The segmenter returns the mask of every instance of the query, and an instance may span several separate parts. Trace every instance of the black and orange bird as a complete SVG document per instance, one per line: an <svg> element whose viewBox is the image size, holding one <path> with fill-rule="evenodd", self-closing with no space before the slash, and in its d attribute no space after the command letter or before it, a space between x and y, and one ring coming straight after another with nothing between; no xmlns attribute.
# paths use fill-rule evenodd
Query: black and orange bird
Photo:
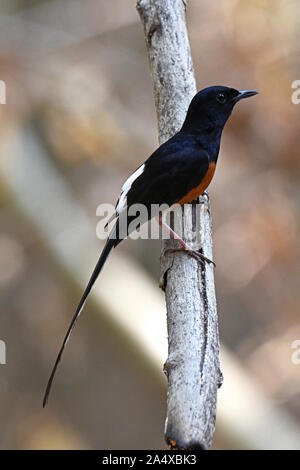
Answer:
<svg viewBox="0 0 300 470"><path fill-rule="evenodd" d="M191 202L204 193L214 175L219 152L222 131L236 103L243 99L256 95L258 92L253 90L239 91L232 88L221 86L213 86L202 90L195 95L189 106L185 120L179 132L159 147L127 180L123 186L116 206L115 213L116 222L110 234L73 317L56 360L45 391L43 406L46 405L55 373L75 323L96 280L112 249L118 245L124 238L118 235L123 214L134 204L142 204L147 207L149 216L148 221L154 215L150 209L152 205L160 205L165 204L170 207L176 203L181 205ZM183 250L203 262L213 263L198 252L193 250L159 218L160 223L164 225L179 242ZM127 223L129 224L131 217L127 217Z"/></svg>

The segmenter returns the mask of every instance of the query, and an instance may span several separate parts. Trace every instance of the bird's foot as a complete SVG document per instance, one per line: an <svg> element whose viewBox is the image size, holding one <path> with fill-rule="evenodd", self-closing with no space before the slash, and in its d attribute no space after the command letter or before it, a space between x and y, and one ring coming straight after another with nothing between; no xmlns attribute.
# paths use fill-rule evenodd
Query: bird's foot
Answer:
<svg viewBox="0 0 300 470"><path fill-rule="evenodd" d="M201 253L195 250L188 248L181 247L177 248L166 249L165 253L169 252L171 253L180 252L185 252L189 255L195 258L195 259L203 264L206 262L209 264L213 264L214 267L216 267L216 264L211 260L205 256Z"/></svg>

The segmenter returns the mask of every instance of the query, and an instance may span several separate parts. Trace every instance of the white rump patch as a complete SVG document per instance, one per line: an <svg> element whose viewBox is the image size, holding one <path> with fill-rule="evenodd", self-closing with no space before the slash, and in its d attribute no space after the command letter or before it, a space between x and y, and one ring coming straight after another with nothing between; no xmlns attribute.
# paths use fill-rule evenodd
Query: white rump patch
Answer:
<svg viewBox="0 0 300 470"><path fill-rule="evenodd" d="M145 164L143 164L128 178L122 187L120 196L116 206L116 213L118 216L121 211L121 210L125 208L127 204L127 195L134 181L142 174L144 170Z"/></svg>

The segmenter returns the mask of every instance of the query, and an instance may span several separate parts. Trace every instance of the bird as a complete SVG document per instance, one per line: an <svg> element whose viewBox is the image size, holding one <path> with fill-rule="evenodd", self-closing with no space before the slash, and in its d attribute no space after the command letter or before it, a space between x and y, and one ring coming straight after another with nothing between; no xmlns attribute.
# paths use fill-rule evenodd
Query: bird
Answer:
<svg viewBox="0 0 300 470"><path fill-rule="evenodd" d="M256 90L239 90L224 86L211 86L200 91L193 97L188 108L185 119L181 128L175 135L157 148L144 163L140 165L126 181L122 187L120 195L116 205L114 214L115 224L108 238L72 319L55 362L47 384L43 400L43 408L48 400L55 373L68 340L90 292L111 251L125 238L124 234L120 235L120 229L122 217L133 204L142 204L148 209L149 219L156 214L151 213L150 208L154 205L166 204L170 207L175 204L183 205L191 202L204 193L214 176L219 153L221 138L224 127L235 105L240 101L258 94ZM200 262L214 263L197 251L191 249L163 220L159 214L159 223L165 227L182 246L172 251L182 250L198 259ZM133 217L127 217L126 222L128 227Z"/></svg>

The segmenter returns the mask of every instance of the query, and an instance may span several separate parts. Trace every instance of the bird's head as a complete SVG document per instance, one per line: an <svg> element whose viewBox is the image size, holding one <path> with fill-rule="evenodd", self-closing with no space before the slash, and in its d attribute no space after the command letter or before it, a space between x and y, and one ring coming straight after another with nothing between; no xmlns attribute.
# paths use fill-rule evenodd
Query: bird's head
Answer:
<svg viewBox="0 0 300 470"><path fill-rule="evenodd" d="M202 90L195 95L190 104L185 121L183 125L183 129L199 131L214 128L222 130L232 111L236 103L243 99L256 95L259 91L251 90L239 91L233 88L222 86L212 86Z"/></svg>

